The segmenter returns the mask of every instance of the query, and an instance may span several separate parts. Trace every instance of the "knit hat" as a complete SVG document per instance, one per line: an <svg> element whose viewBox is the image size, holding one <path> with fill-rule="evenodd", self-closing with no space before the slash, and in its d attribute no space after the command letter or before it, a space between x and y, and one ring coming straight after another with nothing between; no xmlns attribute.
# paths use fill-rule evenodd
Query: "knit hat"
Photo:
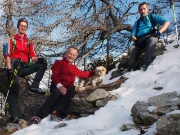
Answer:
<svg viewBox="0 0 180 135"><path fill-rule="evenodd" d="M18 28L21 22L25 22L27 25L27 29L28 27L28 21L24 18L22 18L18 20L17 28Z"/></svg>

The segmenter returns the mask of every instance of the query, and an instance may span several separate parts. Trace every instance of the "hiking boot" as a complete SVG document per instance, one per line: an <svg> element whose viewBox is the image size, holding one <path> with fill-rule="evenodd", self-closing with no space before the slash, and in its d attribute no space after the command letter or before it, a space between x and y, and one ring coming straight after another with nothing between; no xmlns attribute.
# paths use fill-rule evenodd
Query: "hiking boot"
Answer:
<svg viewBox="0 0 180 135"><path fill-rule="evenodd" d="M41 88L31 88L30 91L30 93L35 94L40 94L44 95L45 94L45 90L44 92Z"/></svg>
<svg viewBox="0 0 180 135"><path fill-rule="evenodd" d="M148 67L147 65L143 65L141 68L142 71L146 71Z"/></svg>
<svg viewBox="0 0 180 135"><path fill-rule="evenodd" d="M50 121L54 121L59 122L63 120L60 118L60 115L59 111L55 110L54 110L51 115Z"/></svg>
<svg viewBox="0 0 180 135"><path fill-rule="evenodd" d="M32 95L34 93L41 94L45 94L45 92L40 88L39 87L39 82L35 81L33 81L31 85L30 93L31 91Z"/></svg>
<svg viewBox="0 0 180 135"><path fill-rule="evenodd" d="M32 116L31 123L32 124L39 124L41 122L41 118L40 118L36 116L34 116L33 118Z"/></svg>
<svg viewBox="0 0 180 135"><path fill-rule="evenodd" d="M11 117L11 122L14 123L18 123L19 121L19 117Z"/></svg>
<svg viewBox="0 0 180 135"><path fill-rule="evenodd" d="M59 122L63 120L59 117L52 117L51 115L50 121L54 121Z"/></svg>

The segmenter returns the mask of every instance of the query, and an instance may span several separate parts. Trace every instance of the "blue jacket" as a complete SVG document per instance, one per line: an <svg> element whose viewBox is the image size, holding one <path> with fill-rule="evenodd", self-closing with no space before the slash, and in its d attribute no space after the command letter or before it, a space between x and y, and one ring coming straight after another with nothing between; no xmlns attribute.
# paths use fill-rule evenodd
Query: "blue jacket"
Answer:
<svg viewBox="0 0 180 135"><path fill-rule="evenodd" d="M131 35L132 38L133 36L137 37L137 38L141 36L150 34L151 30L152 26L153 27L151 23L148 15L145 16L147 17L141 18L140 17L140 21L137 34L136 36L137 24L138 20L134 23ZM152 18L157 24L162 25L166 22L167 22L167 20L161 16L160 16L156 14L152 14Z"/></svg>

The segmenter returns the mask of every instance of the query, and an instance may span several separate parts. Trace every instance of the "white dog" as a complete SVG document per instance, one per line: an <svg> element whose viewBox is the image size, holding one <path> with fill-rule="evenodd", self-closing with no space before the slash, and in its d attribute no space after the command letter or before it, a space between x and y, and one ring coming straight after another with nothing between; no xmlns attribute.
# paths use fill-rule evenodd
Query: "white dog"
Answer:
<svg viewBox="0 0 180 135"><path fill-rule="evenodd" d="M100 84L103 80L107 71L105 67L103 66L98 66L100 67L96 67L95 71L95 75L92 76L86 79L79 78L79 87L82 87L88 85L96 86Z"/></svg>

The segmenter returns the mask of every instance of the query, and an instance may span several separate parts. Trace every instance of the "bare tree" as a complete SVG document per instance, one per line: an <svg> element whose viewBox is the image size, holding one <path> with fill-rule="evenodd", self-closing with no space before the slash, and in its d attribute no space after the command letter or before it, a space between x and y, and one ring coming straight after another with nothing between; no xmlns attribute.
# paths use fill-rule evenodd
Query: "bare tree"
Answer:
<svg viewBox="0 0 180 135"><path fill-rule="evenodd" d="M127 48L126 46L132 27L128 22L131 16L137 14L137 10L132 12L132 7L138 2L128 2L128 0L78 0L74 1L68 0L63 0L59 1L55 0L4 0L0 2L0 6L3 11L2 12L0 22L0 31L2 34L3 39L11 37L16 31L16 27L17 22L20 17L25 17L29 23L28 28L28 32L29 38L33 40L36 46L37 51L41 53L46 50L47 51L51 50L51 54L46 54L48 57L53 56L60 56L67 47L71 45L77 46L81 53L79 58L77 64L80 64L86 57L91 58L104 54L107 40L108 37L109 46L109 53L113 54L119 52L119 55L122 49ZM87 46L85 50L81 51L85 46Z"/></svg>

